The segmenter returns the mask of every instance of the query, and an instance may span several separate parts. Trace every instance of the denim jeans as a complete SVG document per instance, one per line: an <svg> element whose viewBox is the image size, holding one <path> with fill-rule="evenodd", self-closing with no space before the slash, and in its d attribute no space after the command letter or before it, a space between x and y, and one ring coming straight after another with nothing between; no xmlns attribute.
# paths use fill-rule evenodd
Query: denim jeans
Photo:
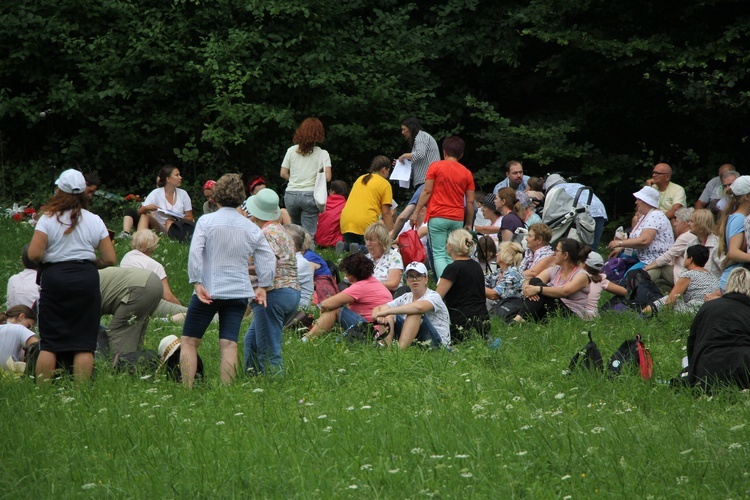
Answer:
<svg viewBox="0 0 750 500"><path fill-rule="evenodd" d="M269 372L276 374L283 374L283 364L281 356L282 333L284 324L296 314L300 299L300 291L288 288L271 289L267 294L267 306L265 307L253 301L252 306L254 318L244 337L245 365L245 370L250 373L261 374Z"/></svg>
<svg viewBox="0 0 750 500"><path fill-rule="evenodd" d="M286 191L284 195L284 202L292 223L302 226L304 230L312 236L314 236L316 232L318 221L319 211L315 202L313 191Z"/></svg>
<svg viewBox="0 0 750 500"><path fill-rule="evenodd" d="M361 323L366 323L367 321L364 317L354 312L346 306L341 306L339 314L338 322L345 331L356 324Z"/></svg>
<svg viewBox="0 0 750 500"><path fill-rule="evenodd" d="M212 304L205 304L198 299L197 295L193 294L189 303L183 328L182 335L201 339L217 312L219 316L219 338L237 342L241 324L248 302L248 298L224 299L213 299Z"/></svg>
<svg viewBox="0 0 750 500"><path fill-rule="evenodd" d="M442 342L439 334L429 320L423 314L422 319L416 338L418 342L430 341L432 346L436 348L441 346ZM394 338L399 339L404 322L404 317L396 314L394 324Z"/></svg>
<svg viewBox="0 0 750 500"><path fill-rule="evenodd" d="M463 228L463 221L459 221L442 218L433 217L428 222L428 233L430 245L433 255L433 261L436 280L440 278L444 270L452 261L447 252L446 246L448 237L452 231Z"/></svg>

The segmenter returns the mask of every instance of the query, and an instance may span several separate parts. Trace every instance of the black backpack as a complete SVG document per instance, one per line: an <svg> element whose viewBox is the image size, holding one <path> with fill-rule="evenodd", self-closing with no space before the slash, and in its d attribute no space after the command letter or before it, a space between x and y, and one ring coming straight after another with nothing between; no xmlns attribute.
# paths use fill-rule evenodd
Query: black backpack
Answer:
<svg viewBox="0 0 750 500"><path fill-rule="evenodd" d="M182 382L182 378L180 364L181 347L177 347L173 354L169 357L163 365L165 369L168 380L180 383ZM196 374L195 378L196 382L205 378L203 362L201 357L197 354L197 361Z"/></svg>
<svg viewBox="0 0 750 500"><path fill-rule="evenodd" d="M168 233L169 237L183 243L189 243L191 240L195 229L195 225L193 222L184 220L175 220L169 228Z"/></svg>
<svg viewBox="0 0 750 500"><path fill-rule="evenodd" d="M126 373L133 375L144 373L155 373L160 364L160 359L156 351L152 350L140 350L124 354L116 354L113 360L113 367L117 372Z"/></svg>
<svg viewBox="0 0 750 500"><path fill-rule="evenodd" d="M602 371L603 369L603 359L600 350L592 338L591 331L588 331L589 342L572 357L568 368L571 372L575 370Z"/></svg>
<svg viewBox="0 0 750 500"><path fill-rule="evenodd" d="M334 279L337 286L337 288L340 283L340 276L338 266L330 260L326 259L325 262L327 265Z"/></svg>
<svg viewBox="0 0 750 500"><path fill-rule="evenodd" d="M651 279L649 274L641 268L627 273L625 277L626 284L625 285L628 295L629 300L633 302L641 308L651 304L664 296L656 285Z"/></svg>

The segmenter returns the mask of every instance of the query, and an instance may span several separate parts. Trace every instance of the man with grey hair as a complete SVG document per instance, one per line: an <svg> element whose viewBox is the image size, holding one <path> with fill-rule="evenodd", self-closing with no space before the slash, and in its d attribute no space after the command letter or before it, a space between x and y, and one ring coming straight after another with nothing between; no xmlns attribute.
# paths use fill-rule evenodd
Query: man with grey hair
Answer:
<svg viewBox="0 0 750 500"><path fill-rule="evenodd" d="M686 195L683 187L675 183L671 182L672 172L672 168L667 163L658 163L653 168L651 178L646 181L646 185L656 188L660 193L658 209L665 213L670 220L674 218L676 211L680 208L686 206Z"/></svg>
<svg viewBox="0 0 750 500"><path fill-rule="evenodd" d="M722 186L722 177L725 173L735 170L734 166L728 163L725 163L719 167L717 176L711 179L707 182L703 191L694 205L695 209L708 208L716 213L716 205L723 196L724 190Z"/></svg>
<svg viewBox="0 0 750 500"><path fill-rule="evenodd" d="M721 181L716 195L719 199L712 210L716 216L723 210L727 203L727 191L735 180L740 177L740 173L735 170L730 170L723 173L720 177Z"/></svg>
<svg viewBox="0 0 750 500"><path fill-rule="evenodd" d="M644 267L644 270L648 272L653 282L658 285L665 285L671 288L676 282L679 276L685 269L684 265L685 259L685 252L688 246L695 240L695 235L689 232L690 226L690 222L694 209L684 207L677 210L675 214L675 218L671 221L675 239L674 243L670 246L668 250Z"/></svg>

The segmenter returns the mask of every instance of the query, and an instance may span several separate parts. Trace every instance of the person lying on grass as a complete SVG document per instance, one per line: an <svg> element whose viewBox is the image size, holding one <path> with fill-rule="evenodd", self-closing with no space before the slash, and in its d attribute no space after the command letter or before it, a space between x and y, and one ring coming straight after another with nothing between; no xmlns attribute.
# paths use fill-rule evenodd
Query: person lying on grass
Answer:
<svg viewBox="0 0 750 500"><path fill-rule="evenodd" d="M317 321L305 335L303 341L315 339L332 328L334 324L339 323L345 330L359 323L372 322L372 314L373 308L392 300L391 292L379 281L373 276L375 264L365 255L358 253L348 255L342 259L339 268L346 276L350 284L345 290L324 300L318 304L321 314Z"/></svg>
<svg viewBox="0 0 750 500"><path fill-rule="evenodd" d="M398 346L403 349L409 347L415 341L429 343L434 347L450 344L450 318L448 310L441 297L437 292L427 288L428 278L426 266L419 262L412 262L406 268L406 275L407 283L411 291L383 305L375 307L372 313L372 320L381 325L387 325L390 330L384 341L389 345L395 338L398 342Z"/></svg>

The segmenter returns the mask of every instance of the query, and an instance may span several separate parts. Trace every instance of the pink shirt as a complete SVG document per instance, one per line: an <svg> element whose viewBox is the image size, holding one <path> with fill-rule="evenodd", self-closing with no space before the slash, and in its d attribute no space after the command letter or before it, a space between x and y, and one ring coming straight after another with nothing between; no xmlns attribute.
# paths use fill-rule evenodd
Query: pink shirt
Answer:
<svg viewBox="0 0 750 500"><path fill-rule="evenodd" d="M367 279L355 282L345 289L342 293L350 296L355 300L346 305L349 309L363 317L370 323L372 320L372 310L376 307L387 303L394 299L392 294L382 283L372 276Z"/></svg>

